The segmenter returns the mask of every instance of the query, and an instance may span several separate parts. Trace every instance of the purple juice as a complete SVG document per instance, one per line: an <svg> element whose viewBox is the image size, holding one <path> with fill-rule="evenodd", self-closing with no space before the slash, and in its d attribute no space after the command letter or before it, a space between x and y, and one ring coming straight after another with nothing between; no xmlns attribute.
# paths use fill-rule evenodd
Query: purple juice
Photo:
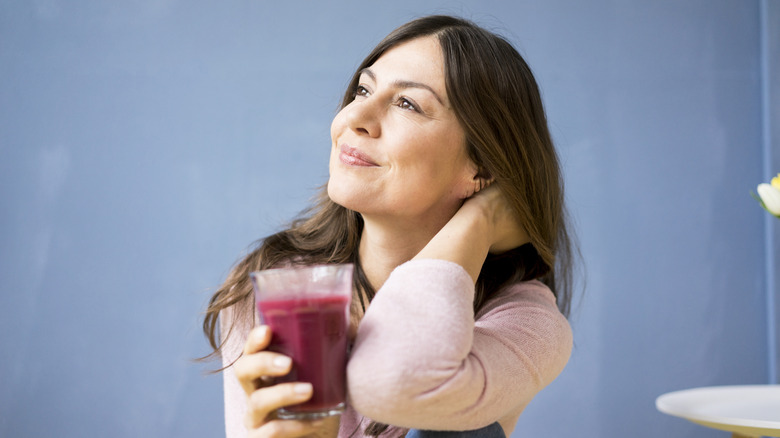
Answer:
<svg viewBox="0 0 780 438"><path fill-rule="evenodd" d="M307 382L313 384L313 394L310 400L301 404L283 408L280 417L286 412L300 414L328 415L342 411L346 397L345 378L349 303L350 296L318 296L265 300L257 302L258 310L265 323L271 328L273 336L269 350L281 353L292 358L293 364L291 371L288 375L277 378L276 382Z"/></svg>

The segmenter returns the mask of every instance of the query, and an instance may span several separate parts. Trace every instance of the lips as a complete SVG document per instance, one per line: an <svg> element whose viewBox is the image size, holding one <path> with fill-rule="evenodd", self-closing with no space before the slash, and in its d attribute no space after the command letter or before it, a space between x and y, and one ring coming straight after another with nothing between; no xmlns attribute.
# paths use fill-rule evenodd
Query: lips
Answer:
<svg viewBox="0 0 780 438"><path fill-rule="evenodd" d="M339 158L343 163L351 166L374 167L379 165L369 156L357 149L346 144L342 144L340 147L340 151Z"/></svg>

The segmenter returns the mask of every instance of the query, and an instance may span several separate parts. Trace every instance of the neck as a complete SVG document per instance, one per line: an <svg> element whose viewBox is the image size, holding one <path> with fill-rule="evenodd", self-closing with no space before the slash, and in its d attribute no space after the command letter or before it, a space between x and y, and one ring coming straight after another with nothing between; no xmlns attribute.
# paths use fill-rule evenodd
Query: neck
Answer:
<svg viewBox="0 0 780 438"><path fill-rule="evenodd" d="M361 238L359 250L361 265L371 285L377 290L381 287L394 269L401 264L411 259L421 251L446 222L433 224L410 224L406 226L401 226L396 222L389 224L364 217L364 226Z"/></svg>

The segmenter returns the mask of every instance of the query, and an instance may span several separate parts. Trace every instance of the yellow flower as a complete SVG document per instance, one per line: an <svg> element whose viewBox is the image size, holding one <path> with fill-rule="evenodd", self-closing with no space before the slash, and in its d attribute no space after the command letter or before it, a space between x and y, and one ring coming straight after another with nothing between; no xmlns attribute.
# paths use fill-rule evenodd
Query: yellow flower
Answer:
<svg viewBox="0 0 780 438"><path fill-rule="evenodd" d="M771 180L771 184L775 189L780 190L780 173L778 173L778 175Z"/></svg>

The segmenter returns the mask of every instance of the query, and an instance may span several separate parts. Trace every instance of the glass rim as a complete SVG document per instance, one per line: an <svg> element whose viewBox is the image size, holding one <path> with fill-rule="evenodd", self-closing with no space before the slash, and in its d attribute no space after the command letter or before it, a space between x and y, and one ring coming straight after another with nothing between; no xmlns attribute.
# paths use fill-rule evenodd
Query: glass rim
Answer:
<svg viewBox="0 0 780 438"><path fill-rule="evenodd" d="M277 267L265 269L251 271L249 275L252 276L278 273L284 271L304 271L322 268L332 268L336 269L343 268L350 268L354 270L355 263L348 263L319 264L305 265L294 265Z"/></svg>

